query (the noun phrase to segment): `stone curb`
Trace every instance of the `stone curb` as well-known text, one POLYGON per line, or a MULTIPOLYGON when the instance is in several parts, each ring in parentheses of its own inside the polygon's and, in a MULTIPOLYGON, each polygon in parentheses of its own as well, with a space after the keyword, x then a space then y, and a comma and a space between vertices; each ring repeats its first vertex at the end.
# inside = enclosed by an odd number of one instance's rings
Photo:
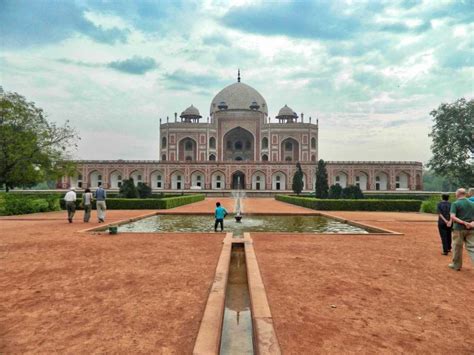
POLYGON ((225 301, 226 290, 231 256, 232 240, 232 233, 227 233, 223 242, 223 246, 216 269, 215 277, 209 293, 209 295, 193 351, 193 354, 198 355, 219 354, 221 338, 225 301))
POLYGON ((265 289, 259 268, 251 237, 249 233, 244 233, 244 240, 246 260, 248 284, 251 304, 254 338, 254 349, 256 354, 281 354, 281 351, 275 330, 274 329, 272 317, 265 289))

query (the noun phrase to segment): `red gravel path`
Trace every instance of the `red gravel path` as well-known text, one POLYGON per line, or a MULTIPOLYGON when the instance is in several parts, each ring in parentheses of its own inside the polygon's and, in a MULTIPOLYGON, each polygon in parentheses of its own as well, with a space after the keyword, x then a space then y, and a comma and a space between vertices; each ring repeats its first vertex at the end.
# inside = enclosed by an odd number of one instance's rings
MULTIPOLYGON (((72 224, 66 223, 64 212, 31 215, 21 217, 35 220, 14 220, 0 219, 0 354, 37 353, 190 353, 193 347, 222 245, 223 234, 178 235, 144 235, 94 236, 75 232, 97 223, 84 224, 78 221, 72 224)), ((108 222, 143 214, 148 211, 108 211, 108 222)))
POLYGON ((463 270, 459 273, 446 268, 451 258, 440 255, 440 243, 434 216, 415 213, 383 213, 337 212, 336 215, 405 233, 405 236, 328 236, 252 234, 278 337, 285 354, 325 353, 336 354, 359 353, 376 354, 397 353, 440 354, 474 354, 474 323, 471 318, 474 313, 474 268, 466 254, 463 270))

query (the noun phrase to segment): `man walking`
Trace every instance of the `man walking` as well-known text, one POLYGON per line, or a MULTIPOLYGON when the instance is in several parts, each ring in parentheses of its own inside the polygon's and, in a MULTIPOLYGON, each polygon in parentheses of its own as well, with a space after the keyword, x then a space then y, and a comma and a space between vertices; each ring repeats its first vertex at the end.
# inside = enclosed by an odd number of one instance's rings
POLYGON ((102 187, 102 183, 98 182, 98 187, 95 193, 98 222, 102 224, 105 220, 106 202, 106 192, 102 187))
POLYGON ((453 262, 448 266, 452 269, 460 271, 462 267, 462 262, 463 244, 465 243, 467 252, 474 264, 474 204, 466 198, 466 190, 461 188, 456 191, 456 196, 457 200, 451 205, 451 218, 454 222, 454 232, 452 241, 453 257, 453 262))
POLYGON ((76 208, 76 198, 77 200, 75 189, 74 187, 71 187, 69 191, 66 194, 64 198, 66 204, 66 208, 68 215, 68 219, 69 223, 72 223, 76 208))
POLYGON ((220 223, 221 231, 222 232, 224 228, 223 221, 226 215, 228 214, 225 208, 221 206, 220 202, 217 202, 216 204, 215 215, 215 223, 214 228, 215 232, 217 232, 217 228, 220 223))

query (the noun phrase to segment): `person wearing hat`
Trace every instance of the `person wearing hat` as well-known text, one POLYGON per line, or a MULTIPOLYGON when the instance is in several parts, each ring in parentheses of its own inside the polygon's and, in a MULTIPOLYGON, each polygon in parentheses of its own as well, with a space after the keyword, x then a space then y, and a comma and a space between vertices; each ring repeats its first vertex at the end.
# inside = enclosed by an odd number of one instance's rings
POLYGON ((77 200, 75 189, 74 187, 71 187, 69 191, 66 194, 64 198, 66 204, 66 208, 68 213, 68 219, 69 223, 72 223, 76 208, 76 198, 77 200))

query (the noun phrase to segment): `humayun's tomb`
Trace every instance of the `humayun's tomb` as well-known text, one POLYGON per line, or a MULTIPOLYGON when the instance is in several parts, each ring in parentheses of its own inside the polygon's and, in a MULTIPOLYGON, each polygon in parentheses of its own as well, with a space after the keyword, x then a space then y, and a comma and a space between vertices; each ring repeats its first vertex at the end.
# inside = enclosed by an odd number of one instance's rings
MULTIPOLYGON (((136 183, 144 182, 157 191, 202 190, 209 192, 222 192, 238 188, 252 191, 269 192, 291 190, 291 181, 296 169, 296 162, 300 162, 304 175, 305 192, 314 190, 316 166, 318 159, 318 121, 312 122, 311 117, 305 119, 303 113, 299 116, 287 105, 283 106, 276 117, 277 122, 270 122, 267 103, 262 95, 252 87, 241 82, 239 73, 238 81, 221 90, 210 103, 210 116, 204 123, 198 109, 192 105, 183 111, 179 117, 174 113, 174 121, 160 119, 160 143, 159 160, 147 161, 117 160, 99 160, 77 161, 77 175, 70 177, 63 177, 58 184, 58 188, 79 187, 96 187, 100 181, 108 189, 119 189, 123 180, 132 177, 136 183)), ((357 185, 363 190, 422 190, 422 163, 405 161, 327 161, 329 184, 338 184, 342 187, 349 185, 357 185)))

